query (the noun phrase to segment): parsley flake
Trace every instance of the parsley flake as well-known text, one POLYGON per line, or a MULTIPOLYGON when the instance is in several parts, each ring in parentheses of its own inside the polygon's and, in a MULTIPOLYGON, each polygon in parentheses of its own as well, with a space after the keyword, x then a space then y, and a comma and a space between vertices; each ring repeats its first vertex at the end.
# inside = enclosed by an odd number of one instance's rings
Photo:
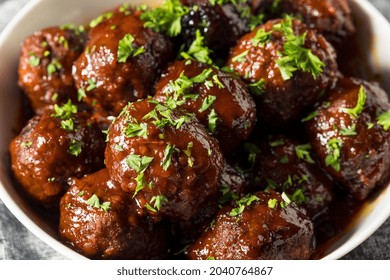
POLYGON ((308 163, 313 164, 315 163, 310 154, 310 151, 312 147, 310 144, 306 144, 302 145, 298 145, 295 147, 295 151, 298 158, 303 160, 307 162, 308 163))
POLYGON ((254 83, 252 83, 248 84, 250 92, 254 95, 255 95, 259 96, 264 94, 265 92, 265 88, 266 84, 264 79, 262 77, 261 79, 254 83))
POLYGON ((295 71, 300 70, 304 72, 308 72, 312 74, 313 78, 316 79, 319 74, 321 74, 325 65, 317 55, 313 54, 311 50, 304 47, 305 42, 306 38, 306 33, 298 36, 294 34, 291 17, 288 17, 281 22, 281 23, 274 26, 273 30, 282 32, 285 38, 283 49, 281 56, 276 62, 279 68, 281 73, 284 80, 288 80, 292 78, 295 71))
POLYGON ((145 205, 147 209, 153 212, 156 212, 161 210, 161 208, 169 202, 166 196, 164 195, 159 195, 157 196, 153 196, 151 200, 150 199, 150 204, 149 203, 145 203, 147 204, 145 205), (153 207, 150 205, 151 203, 155 202, 154 203, 153 207))
POLYGON ((151 10, 146 11, 139 17, 145 22, 144 25, 145 27, 150 28, 156 32, 161 32, 166 33, 169 37, 174 37, 180 34, 181 30, 181 18, 189 12, 189 8, 181 4, 180 0, 166 0, 162 5, 151 10))
POLYGON ((258 201, 259 201, 259 199, 256 195, 248 194, 236 202, 237 207, 232 209, 229 215, 233 217, 240 215, 245 209, 245 207, 251 205, 253 202, 258 201))
POLYGON ((327 151, 328 155, 326 156, 325 161, 326 166, 330 166, 335 170, 339 172, 341 168, 339 158, 340 160, 341 154, 341 150, 340 150, 343 144, 344 143, 340 140, 336 138, 332 138, 327 144, 327 151))
POLYGON ((137 56, 145 52, 145 50, 144 46, 138 47, 140 48, 135 48, 133 43, 135 39, 131 34, 127 34, 119 41, 118 46, 118 53, 117 51, 118 62, 123 63, 125 63, 130 56, 136 57, 137 56))
POLYGON ((390 127, 390 110, 387 111, 378 116, 377 121, 378 124, 382 126, 385 131, 388 131, 390 127))
POLYGON ((94 194, 87 200, 87 204, 94 208, 101 209, 105 211, 106 213, 109 210, 110 206, 110 202, 108 202, 100 203, 98 196, 95 194, 94 194))
POLYGON ((82 146, 83 148, 84 144, 82 141, 77 141, 79 140, 72 139, 69 146, 68 153, 74 156, 79 156, 82 151, 82 146))
POLYGON ((211 95, 209 95, 205 98, 204 98, 200 109, 199 110, 200 114, 201 113, 205 111, 211 107, 214 102, 217 98, 218 97, 211 95))
POLYGON ((126 162, 129 167, 138 173, 142 173, 147 169, 154 158, 152 157, 145 156, 141 157, 140 155, 132 154, 133 155, 130 155, 126 158, 126 162))
POLYGON ((202 36, 200 30, 196 30, 195 34, 196 38, 195 39, 190 46, 187 52, 182 52, 181 55, 184 59, 193 59, 202 63, 209 64, 213 64, 213 62, 209 55, 213 52, 207 47, 204 42, 204 36, 202 36))
POLYGON ((356 106, 353 108, 341 108, 341 111, 349 115, 351 118, 356 119, 358 116, 363 110, 365 104, 366 98, 366 92, 364 86, 361 86, 358 93, 358 98, 356 106))
POLYGON ((217 127, 217 123, 219 119, 218 115, 215 110, 216 109, 212 109, 208 116, 208 128, 210 131, 210 132, 214 133, 217 127))
POLYGON ((164 171, 166 171, 169 167, 171 164, 171 160, 173 152, 175 151, 175 147, 169 144, 166 147, 165 151, 164 149, 164 154, 162 162, 162 166, 164 171))

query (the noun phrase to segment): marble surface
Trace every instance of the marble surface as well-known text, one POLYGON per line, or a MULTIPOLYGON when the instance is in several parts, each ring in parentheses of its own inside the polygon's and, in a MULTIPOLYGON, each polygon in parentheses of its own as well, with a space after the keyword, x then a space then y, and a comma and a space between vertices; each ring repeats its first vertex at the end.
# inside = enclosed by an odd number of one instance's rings
MULTIPOLYGON (((9 211, 0 199, 0 259, 17 260, 57 260, 65 259, 67 258, 58 253, 44 243, 27 230, 9 211)), ((363 260, 375 260, 382 259, 390 260, 390 219, 388 219, 374 234, 358 247, 343 258, 346 260, 354 259, 363 260)), ((29 0, 0 0, 0 32, 12 18, 29 0)), ((387 19, 390 20, 390 0, 370 0, 387 19)))

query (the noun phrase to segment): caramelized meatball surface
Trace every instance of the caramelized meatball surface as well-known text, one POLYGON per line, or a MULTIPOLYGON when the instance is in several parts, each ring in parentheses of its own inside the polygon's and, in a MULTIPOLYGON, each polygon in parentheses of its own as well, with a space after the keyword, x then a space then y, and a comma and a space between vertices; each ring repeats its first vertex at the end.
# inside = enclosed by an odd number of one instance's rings
POLYGON ((231 51, 227 65, 238 73, 249 85, 253 93, 256 103, 259 122, 268 128, 287 124, 294 120, 306 109, 312 106, 321 96, 324 91, 334 85, 337 75, 336 53, 331 45, 327 42, 323 36, 318 34, 313 30, 308 29, 306 25, 295 19, 288 18, 269 21, 242 37, 231 51))
POLYGON ((107 147, 105 153, 106 165, 112 178, 116 182, 136 200, 140 214, 146 213, 157 218, 165 217, 175 220, 188 220, 196 214, 200 205, 211 199, 218 191, 217 185, 223 166, 223 158, 217 142, 209 136, 202 126, 194 119, 184 113, 169 109, 151 98, 140 101, 130 103, 113 123, 109 130, 107 147))
POLYGON ((167 103, 174 102, 178 106, 191 113, 195 114, 196 118, 218 139, 223 151, 228 152, 232 150, 245 139, 249 136, 255 125, 256 121, 256 106, 245 84, 238 78, 218 70, 206 64, 199 63, 191 60, 185 61, 178 61, 171 64, 156 86, 156 93, 154 98, 163 103, 167 103))
POLYGON ((117 116, 128 102, 152 95, 152 89, 159 72, 172 57, 172 45, 168 38, 163 35, 144 27, 144 23, 139 17, 139 12, 119 9, 102 15, 95 20, 91 22, 92 27, 88 34, 88 40, 84 51, 74 65, 73 75, 80 95, 84 101, 96 109, 104 112, 108 115, 117 116))
POLYGON ((279 135, 274 135, 263 141, 259 146, 260 152, 256 155, 255 174, 255 180, 258 190, 271 189, 281 193, 284 192, 298 205, 306 209, 311 219, 314 220, 319 216, 325 214, 327 207, 333 199, 333 183, 318 166, 312 154, 312 148, 310 144, 302 144, 285 136, 279 135))
POLYGON ((354 33, 355 28, 351 11, 349 5, 348 0, 282 0, 277 5, 273 5, 273 3, 278 1, 270 0, 262 0, 259 8, 269 13, 270 12, 280 17, 283 14, 290 14, 302 19, 308 26, 308 27, 316 29, 328 39, 332 41, 338 41, 354 33))
POLYGON ((187 251, 187 255, 189 259, 205 259, 228 260, 291 259, 306 259, 310 258, 313 235, 313 224, 307 216, 305 211, 295 205, 295 204, 284 201, 280 194, 273 192, 258 192, 253 195, 246 196, 236 208, 229 206, 224 206, 218 213, 215 219, 198 240, 189 247, 187 251))
POLYGON ((139 216, 136 211, 136 207, 130 196, 111 180, 106 169, 102 170, 81 179, 73 179, 69 189, 61 199, 60 208, 60 217, 59 230, 62 237, 72 248, 90 258, 97 259, 162 259, 167 253, 166 233, 161 225, 152 223, 146 219, 139 216))
POLYGON ((36 116, 30 120, 18 136, 11 141, 10 148, 11 161, 13 174, 22 187, 29 195, 42 204, 46 206, 58 206, 59 199, 66 189, 69 177, 81 177, 86 174, 102 168, 105 144, 104 137, 95 123, 90 121, 87 114, 81 113, 75 113, 70 117, 65 119, 58 116, 54 116, 55 112, 46 111, 42 116, 36 116))
POLYGON ((347 189, 359 200, 364 200, 373 189, 388 182, 390 175, 390 134, 388 120, 390 105, 387 95, 378 85, 357 79, 346 78, 341 80, 336 88, 330 92, 327 98, 313 114, 314 118, 307 123, 307 132, 311 139, 311 143, 323 167, 331 174, 333 178, 347 189))
POLYGON ((83 50, 84 38, 84 34, 78 30, 74 29, 55 27, 50 27, 36 32, 23 41, 19 62, 18 75, 18 84, 27 95, 35 112, 41 114, 47 109, 51 109, 54 104, 65 102, 69 99, 77 101, 77 93, 72 75, 72 67, 73 63, 79 56, 83 50))

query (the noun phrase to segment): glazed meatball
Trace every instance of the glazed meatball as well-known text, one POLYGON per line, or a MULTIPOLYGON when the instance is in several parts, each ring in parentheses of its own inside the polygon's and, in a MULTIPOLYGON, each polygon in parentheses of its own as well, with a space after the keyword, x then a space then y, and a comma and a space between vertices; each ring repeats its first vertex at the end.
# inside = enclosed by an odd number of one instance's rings
POLYGON ((313 147, 324 168, 332 175, 334 179, 342 185, 359 200, 364 200, 374 188, 388 182, 390 175, 390 158, 389 103, 387 94, 377 85, 362 80, 345 78, 340 81, 336 89, 330 92, 328 97, 312 115, 312 119, 307 123, 307 130, 313 147))
MULTIPOLYGON (((191 1, 182 0, 183 4, 190 6, 189 12, 181 18, 182 31, 181 35, 183 40, 188 47, 195 39, 196 30, 200 30, 202 35, 205 37, 205 43, 213 52, 215 57, 225 59, 230 49, 240 37, 249 31, 247 18, 241 16, 236 6, 231 3, 223 5, 217 4, 213 5, 207 0, 189 0, 191 1)), ((250 12, 249 5, 243 3, 239 6, 247 6, 250 12)))
POLYGON ((308 26, 308 27, 316 29, 321 33, 329 40, 333 42, 339 41, 343 39, 347 36, 353 34, 355 30, 352 14, 347 0, 287 0, 279 1, 278 5, 273 5, 273 3, 278 1, 270 0, 262 0, 259 9, 266 12, 270 12, 279 17, 283 14, 290 14, 302 19, 308 26))
POLYGON ((139 17, 139 13, 127 10, 123 11, 120 9, 113 12, 107 12, 90 23, 91 27, 85 50, 74 64, 73 75, 80 95, 85 102, 109 116, 117 116, 128 102, 143 98, 152 94, 153 86, 161 68, 165 66, 166 62, 172 58, 172 43, 163 35, 144 27, 144 23, 139 17))
POLYGON ((255 98, 259 120, 265 127, 276 127, 290 123, 300 115, 303 111, 314 104, 325 90, 334 85, 337 75, 336 55, 334 49, 322 36, 311 30, 298 20, 288 18, 269 21, 241 38, 232 50, 228 60, 227 65, 238 73, 248 83, 255 98))
POLYGON ((225 161, 224 166, 218 184, 218 193, 204 204, 198 206, 199 210, 197 214, 188 221, 179 221, 171 223, 171 231, 173 236, 173 240, 175 240, 175 246, 179 245, 181 246, 176 250, 179 251, 199 238, 205 228, 209 227, 210 223, 215 216, 218 210, 218 208, 235 200, 241 197, 246 193, 247 185, 246 178, 244 174, 235 168, 229 163, 225 161))
POLYGON ((77 101, 77 94, 72 75, 72 67, 73 63, 79 56, 83 49, 84 34, 75 29, 54 27, 41 30, 26 38, 22 45, 19 62, 18 75, 18 83, 25 93, 30 101, 35 112, 41 114, 47 109, 51 109, 54 104, 66 102, 69 99, 77 101))
POLYGON ((30 120, 26 126, 16 138, 10 143, 10 149, 12 168, 14 174, 17 180, 28 194, 43 205, 48 207, 53 206, 58 206, 59 199, 66 189, 68 177, 81 177, 86 174, 102 168, 105 143, 104 142, 104 136, 98 128, 96 123, 90 121, 85 113, 74 113, 70 114, 68 109, 74 112, 76 107, 67 103, 54 112, 47 111, 41 116, 36 116, 30 120))
POLYGON ((106 165, 112 178, 116 182, 136 200, 140 214, 148 214, 158 219, 164 217, 175 220, 188 220, 195 215, 201 205, 213 197, 218 192, 217 183, 223 168, 223 158, 217 142, 209 136, 202 126, 194 119, 184 113, 169 108, 150 98, 132 103, 125 107, 120 116, 114 121, 109 130, 107 147, 105 153, 106 165))
POLYGON ((222 149, 225 152, 229 152, 249 136, 255 125, 256 121, 256 106, 245 84, 239 78, 227 73, 222 72, 211 66, 190 60, 185 61, 178 61, 172 64, 157 84, 154 98, 165 103, 172 102, 189 112, 194 114, 201 123, 218 139, 222 149))
POLYGON ((248 195, 237 202, 236 208, 229 206, 224 206, 218 213, 215 219, 199 239, 188 248, 187 255, 189 259, 204 259, 230 260, 287 259, 306 259, 310 258, 313 235, 313 224, 307 216, 305 211, 295 205, 288 200, 284 200, 281 195, 275 192, 258 192, 253 195, 248 195))
POLYGON ((312 148, 310 144, 301 144, 296 141, 281 135, 276 135, 270 137, 262 142, 259 146, 260 151, 256 158, 255 171, 257 189, 271 189, 281 193, 284 192, 298 205, 306 209, 312 220, 316 220, 317 216, 321 216, 326 213, 327 207, 333 199, 333 183, 320 169, 312 155, 312 148))
POLYGON ((136 211, 136 207, 130 196, 111 180, 106 169, 80 179, 73 179, 69 189, 61 199, 60 208, 60 217, 59 230, 62 237, 72 248, 90 258, 97 259, 162 259, 167 253, 166 233, 161 225, 153 224, 146 219, 139 216, 136 211))

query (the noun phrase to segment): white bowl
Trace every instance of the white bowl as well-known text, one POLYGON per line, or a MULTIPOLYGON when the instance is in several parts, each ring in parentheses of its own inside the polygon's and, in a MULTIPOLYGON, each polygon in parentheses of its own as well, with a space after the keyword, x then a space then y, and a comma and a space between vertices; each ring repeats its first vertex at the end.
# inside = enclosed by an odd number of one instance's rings
MULTIPOLYGON (((72 259, 86 259, 86 258, 62 244, 55 229, 34 210, 26 202, 13 186, 9 173, 8 144, 14 136, 12 131, 17 118, 20 107, 20 100, 19 91, 16 84, 17 78, 17 65, 21 42, 29 35, 35 31, 53 25, 59 25, 69 23, 81 24, 87 22, 102 12, 126 1, 118 0, 32 0, 23 8, 6 28, 0 36, 0 51, 2 59, 0 65, 0 154, 1 158, 0 165, 0 198, 20 222, 39 238, 60 253, 72 259)), ((351 6, 360 23, 359 30, 361 41, 366 47, 368 57, 375 72, 384 76, 390 73, 390 53, 387 49, 390 45, 390 24, 372 5, 365 0, 351 0, 351 6), (370 39, 372 43, 369 50, 367 43, 370 39), (367 36, 372 36, 368 41, 367 36)), ((359 216, 340 239, 327 250, 324 259, 337 259, 345 255, 359 245, 383 224, 390 215, 390 185, 385 188, 373 199, 367 202, 359 216)), ((143 3, 155 5, 162 1, 138 0, 130 2, 136 4, 143 3)), ((390 80, 384 80, 382 86, 390 93, 390 80)))

